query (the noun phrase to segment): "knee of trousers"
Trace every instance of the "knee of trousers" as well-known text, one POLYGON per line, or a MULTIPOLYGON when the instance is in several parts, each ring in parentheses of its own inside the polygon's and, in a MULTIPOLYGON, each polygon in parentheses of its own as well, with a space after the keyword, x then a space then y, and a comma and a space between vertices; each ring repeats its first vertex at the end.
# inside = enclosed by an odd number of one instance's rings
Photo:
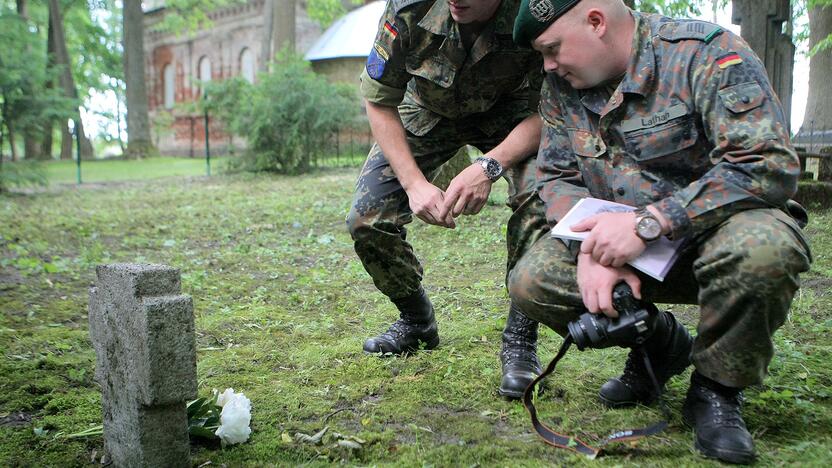
POLYGON ((351 209, 346 218, 346 227, 352 239, 357 242, 371 237, 373 233, 373 220, 369 217, 360 215, 354 208, 351 209))
POLYGON ((766 229, 762 236, 759 232, 745 233, 737 233, 729 243, 721 243, 719 247, 704 254, 700 259, 701 273, 713 268, 716 277, 732 278, 741 289, 748 289, 760 293, 764 291, 760 288, 766 286, 775 290, 782 288, 796 288, 797 275, 809 268, 808 253, 792 234, 785 229, 766 229))
POLYGON ((527 262, 521 260, 508 276, 508 288, 511 301, 525 316, 548 326, 560 334, 566 334, 566 323, 574 319, 582 310, 574 304, 574 298, 570 298, 567 293, 563 293, 556 280, 549 278, 530 266, 527 262))

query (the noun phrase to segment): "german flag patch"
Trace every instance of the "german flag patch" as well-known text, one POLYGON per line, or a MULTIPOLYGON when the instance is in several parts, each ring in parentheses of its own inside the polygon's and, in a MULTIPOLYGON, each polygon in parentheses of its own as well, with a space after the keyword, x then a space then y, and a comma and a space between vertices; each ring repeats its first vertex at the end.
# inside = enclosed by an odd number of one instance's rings
POLYGON ((383 26, 386 33, 392 38, 390 39, 395 39, 398 35, 398 30, 396 26, 388 21, 385 21, 383 26))
POLYGON ((739 54, 733 52, 723 56, 716 61, 720 69, 724 69, 730 66, 739 64, 744 62, 743 61, 739 54))

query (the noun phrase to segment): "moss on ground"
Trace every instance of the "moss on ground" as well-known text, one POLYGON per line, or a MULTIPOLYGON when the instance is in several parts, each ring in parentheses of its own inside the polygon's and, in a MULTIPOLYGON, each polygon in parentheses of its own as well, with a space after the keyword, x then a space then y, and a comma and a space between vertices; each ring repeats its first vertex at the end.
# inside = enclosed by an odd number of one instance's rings
MULTIPOLYGON (((462 218, 456 231, 413 224, 408 233, 425 265, 425 284, 437 308, 442 344, 438 349, 405 358, 379 358, 361 353, 362 339, 385 328, 397 313, 376 290, 355 256, 343 223, 357 170, 339 169, 296 178, 248 175, 156 180, 0 197, 0 376, 0 466, 84 466, 103 451, 102 438, 68 439, 64 436, 100 423, 100 393, 94 381, 94 357, 87 331, 87 297, 96 264, 107 262, 151 262, 171 265, 182 270, 183 292, 193 297, 196 317, 199 393, 207 396, 212 388, 232 387, 250 397, 253 405, 252 437, 248 443, 224 449, 213 443, 193 443, 192 462, 246 466, 343 463, 384 466, 460 465, 509 466, 574 465, 710 466, 691 451, 691 431, 682 425, 679 412, 687 385, 686 376, 672 380, 666 395, 674 416, 666 433, 632 444, 614 447, 596 463, 537 441, 522 406, 495 395, 500 376, 497 352, 508 303, 504 287, 505 187, 499 186, 481 215, 462 218), (314 433, 328 425, 329 432, 322 445, 302 445, 291 440, 295 432, 314 433), (332 433, 364 440, 359 451, 336 446, 332 433)), ((832 212, 814 211, 808 231, 816 259, 796 300, 789 320, 777 335, 777 350, 766 385, 747 391, 747 423, 755 434, 762 463, 767 465, 822 464, 832 451, 832 306, 832 212)), ((619 349, 569 353, 538 403, 543 419, 566 432, 592 440, 618 428, 645 425, 661 416, 655 408, 607 411, 596 402, 597 387, 620 370, 625 356, 619 349)), ((541 334, 541 358, 551 360, 561 340, 548 329, 541 334)), ((673 306, 686 325, 694 330, 697 316, 692 307, 673 306)))

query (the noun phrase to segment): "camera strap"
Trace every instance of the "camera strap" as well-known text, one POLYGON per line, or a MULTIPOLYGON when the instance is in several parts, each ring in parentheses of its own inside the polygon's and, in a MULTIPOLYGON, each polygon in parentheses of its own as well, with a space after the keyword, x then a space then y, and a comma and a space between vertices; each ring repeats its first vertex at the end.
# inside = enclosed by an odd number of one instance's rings
POLYGON ((666 428, 670 413, 661 397, 661 390, 652 369, 649 358, 645 350, 641 347, 637 348, 644 358, 646 367, 658 396, 662 412, 665 419, 644 428, 623 430, 612 433, 599 443, 597 448, 589 445, 577 438, 568 436, 555 432, 539 420, 533 400, 538 383, 554 372, 556 366, 566 353, 573 342, 572 336, 568 334, 557 354, 544 371, 525 389, 522 400, 525 407, 530 415, 534 429, 537 433, 546 443, 555 447, 571 450, 585 455, 592 459, 596 458, 607 444, 638 439, 659 433, 666 428))

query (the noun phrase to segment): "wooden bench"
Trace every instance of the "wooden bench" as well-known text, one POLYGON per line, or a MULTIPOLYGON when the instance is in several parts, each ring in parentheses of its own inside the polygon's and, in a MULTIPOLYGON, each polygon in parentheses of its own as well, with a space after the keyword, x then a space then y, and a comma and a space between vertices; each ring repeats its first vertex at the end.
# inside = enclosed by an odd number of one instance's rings
POLYGON ((814 154, 806 151, 801 148, 797 148, 797 152, 800 162, 801 172, 805 172, 806 170, 808 160, 814 159, 818 160, 818 170, 817 179, 820 181, 832 181, 832 147, 827 147, 814 154))

